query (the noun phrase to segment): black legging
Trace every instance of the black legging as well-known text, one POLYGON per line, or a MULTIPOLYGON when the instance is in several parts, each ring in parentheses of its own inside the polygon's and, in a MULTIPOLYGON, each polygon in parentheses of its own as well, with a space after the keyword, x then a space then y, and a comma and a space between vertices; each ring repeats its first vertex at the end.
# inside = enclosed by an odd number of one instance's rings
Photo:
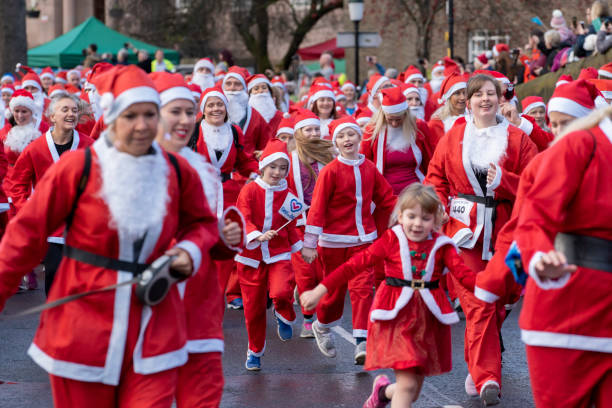
POLYGON ((43 261, 43 264, 45 268, 45 294, 48 295, 50 289, 54 279, 55 274, 58 268, 62 258, 63 244, 49 243, 48 251, 43 261))

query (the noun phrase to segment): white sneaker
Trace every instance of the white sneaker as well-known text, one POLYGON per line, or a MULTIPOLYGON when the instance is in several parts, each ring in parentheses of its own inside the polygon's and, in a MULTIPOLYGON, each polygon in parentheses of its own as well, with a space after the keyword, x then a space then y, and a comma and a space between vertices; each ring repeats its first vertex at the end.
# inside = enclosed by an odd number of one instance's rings
POLYGON ((489 406, 496 405, 500 403, 500 398, 499 396, 500 392, 500 388, 498 384, 494 381, 487 381, 482 388, 480 393, 480 397, 483 402, 484 406, 489 406))
POLYGON ((364 341, 356 345, 355 350, 354 359, 355 365, 363 365, 365 364, 366 354, 366 341, 364 341))
POLYGON ((477 390, 474 382, 472 378, 471 374, 468 374, 465 380, 465 390, 468 395, 472 397, 480 396, 477 390))
POLYGON ((329 328, 324 328, 319 326, 318 320, 312 324, 312 328, 318 348, 326 357, 333 358, 336 356, 336 350, 334 342, 333 336, 329 328))

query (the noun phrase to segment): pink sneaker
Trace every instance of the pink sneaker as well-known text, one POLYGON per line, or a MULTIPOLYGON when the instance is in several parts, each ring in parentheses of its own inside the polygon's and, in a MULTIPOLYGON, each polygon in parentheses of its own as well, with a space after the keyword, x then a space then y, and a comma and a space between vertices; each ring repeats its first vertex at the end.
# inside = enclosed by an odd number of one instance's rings
POLYGON ((383 374, 376 376, 373 383, 372 392, 369 397, 364 404, 362 408, 384 408, 388 405, 389 401, 385 402, 380 401, 379 396, 379 391, 381 388, 390 384, 390 382, 387 376, 383 374))

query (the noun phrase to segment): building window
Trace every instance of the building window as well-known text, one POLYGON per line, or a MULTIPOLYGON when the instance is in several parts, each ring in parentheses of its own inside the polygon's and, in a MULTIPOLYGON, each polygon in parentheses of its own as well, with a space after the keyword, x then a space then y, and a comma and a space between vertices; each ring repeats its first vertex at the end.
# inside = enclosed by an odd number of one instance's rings
POLYGON ((478 55, 491 50, 495 44, 502 43, 509 44, 510 40, 510 35, 506 33, 495 32, 491 32, 488 30, 476 30, 469 32, 468 49, 468 61, 473 61, 478 55))

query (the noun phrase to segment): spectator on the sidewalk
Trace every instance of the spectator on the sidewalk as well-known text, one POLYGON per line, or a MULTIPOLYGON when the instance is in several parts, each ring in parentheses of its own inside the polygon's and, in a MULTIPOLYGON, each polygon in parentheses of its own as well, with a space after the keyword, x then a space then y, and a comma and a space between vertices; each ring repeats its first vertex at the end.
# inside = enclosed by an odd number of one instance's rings
POLYGON ((602 54, 606 53, 612 46, 612 18, 608 17, 597 34, 596 47, 598 52, 602 54))
POLYGON ((562 12, 561 10, 555 9, 552 14, 552 18, 550 23, 551 27, 558 31, 560 35, 561 42, 564 43, 566 42, 572 45, 575 41, 576 37, 572 30, 568 28, 562 12))
POLYGON ((329 51, 326 51, 321 54, 319 61, 320 69, 321 74, 330 82, 332 76, 335 72, 333 60, 333 53, 329 51))
POLYGON ((158 49, 155 53, 155 59, 151 63, 151 67, 150 72, 175 72, 175 68, 173 64, 169 60, 164 58, 164 53, 162 49, 158 49))

